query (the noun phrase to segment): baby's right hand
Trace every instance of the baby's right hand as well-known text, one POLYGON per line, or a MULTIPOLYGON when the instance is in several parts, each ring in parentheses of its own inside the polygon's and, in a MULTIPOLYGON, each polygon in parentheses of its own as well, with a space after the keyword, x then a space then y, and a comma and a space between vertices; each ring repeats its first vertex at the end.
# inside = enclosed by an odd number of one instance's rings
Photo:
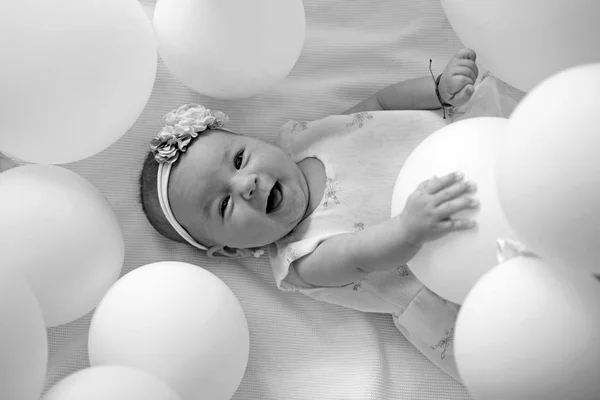
POLYGON ((451 219, 452 215, 462 210, 477 208, 479 203, 469 195, 476 191, 476 185, 472 182, 464 182, 462 174, 454 172, 441 178, 434 177, 421 183, 417 188, 408 198, 402 213, 397 216, 406 230, 408 240, 411 244, 418 245, 440 238, 451 232, 469 229, 475 227, 475 221, 467 219, 451 219))

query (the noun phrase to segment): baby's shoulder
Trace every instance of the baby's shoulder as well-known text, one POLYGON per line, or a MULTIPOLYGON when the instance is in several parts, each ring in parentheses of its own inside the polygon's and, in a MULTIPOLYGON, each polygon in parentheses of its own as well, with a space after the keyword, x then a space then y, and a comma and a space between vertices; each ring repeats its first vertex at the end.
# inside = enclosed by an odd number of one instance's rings
POLYGON ((275 145, 290 153, 294 152, 303 133, 307 131, 308 129, 309 122, 304 121, 300 121, 290 120, 280 127, 275 145))
POLYGON ((328 140, 347 129, 349 116, 345 115, 332 115, 313 121, 305 121, 291 120, 282 125, 279 130, 276 145, 289 153, 299 153, 324 140, 328 140))

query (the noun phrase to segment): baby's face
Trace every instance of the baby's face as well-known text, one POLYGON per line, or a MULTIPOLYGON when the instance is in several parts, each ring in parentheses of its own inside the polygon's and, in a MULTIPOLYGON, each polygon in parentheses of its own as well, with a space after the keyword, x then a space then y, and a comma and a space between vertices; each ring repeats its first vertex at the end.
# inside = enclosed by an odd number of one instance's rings
POLYGON ((283 150, 257 139, 216 130, 211 130, 200 134, 182 155, 170 174, 168 195, 173 213, 179 223, 198 241, 208 246, 223 245, 234 248, 244 248, 257 247, 272 243, 286 235, 302 220, 308 205, 308 187, 305 177, 296 164, 283 150))

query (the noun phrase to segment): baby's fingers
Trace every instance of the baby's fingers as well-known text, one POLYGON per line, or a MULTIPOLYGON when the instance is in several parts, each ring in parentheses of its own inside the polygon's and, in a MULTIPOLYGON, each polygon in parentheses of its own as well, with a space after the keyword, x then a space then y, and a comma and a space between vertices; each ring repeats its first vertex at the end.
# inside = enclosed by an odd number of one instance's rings
POLYGON ((435 194, 440 191, 462 180, 464 176, 463 174, 457 171, 446 175, 440 178, 436 177, 424 182, 427 193, 431 194, 435 194))
POLYGON ((466 67, 457 67, 453 72, 450 86, 450 92, 453 94, 458 92, 466 85, 470 84, 474 84, 477 78, 474 71, 466 67))
POLYGON ((476 53, 474 50, 467 48, 463 48, 457 52, 455 57, 461 59, 468 59, 474 61, 476 60, 476 53))
POLYGON ((475 227, 477 223, 473 220, 467 219, 447 219, 440 222, 438 226, 440 233, 449 233, 455 231, 459 231, 471 229, 475 227))
POLYGON ((440 220, 444 220, 451 217, 454 214, 460 211, 468 209, 473 209, 479 207, 479 202, 475 199, 465 195, 445 202, 439 205, 435 210, 435 214, 440 220))
POLYGON ((462 90, 454 95, 452 100, 456 107, 457 106, 462 105, 468 102, 471 98, 474 92, 474 86, 472 85, 465 85, 462 90))
POLYGON ((457 182, 448 187, 444 189, 439 191, 433 195, 432 204, 437 207, 444 203, 463 196, 469 193, 474 193, 477 189, 476 183, 469 181, 460 181, 462 182, 457 182))
POLYGON ((458 67, 463 67, 473 71, 473 72, 476 78, 479 74, 478 66, 477 65, 474 61, 461 59, 457 59, 454 64, 458 67))

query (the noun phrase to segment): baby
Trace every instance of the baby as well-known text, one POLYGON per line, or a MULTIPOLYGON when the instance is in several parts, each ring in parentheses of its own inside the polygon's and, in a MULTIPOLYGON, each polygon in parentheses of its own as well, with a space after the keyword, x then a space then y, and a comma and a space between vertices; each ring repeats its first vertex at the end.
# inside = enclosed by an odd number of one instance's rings
POLYGON ((453 329, 459 307, 432 293, 417 280, 406 265, 425 243, 453 232, 474 228, 474 221, 454 217, 457 212, 479 206, 473 198, 476 186, 457 172, 423 181, 408 199, 401 213, 390 218, 391 200, 396 179, 404 161, 425 137, 447 124, 436 111, 389 112, 393 110, 431 110, 465 105, 474 93, 478 70, 475 51, 463 49, 448 63, 441 76, 412 79, 389 86, 343 113, 308 123, 291 121, 283 126, 276 146, 226 130, 227 115, 196 105, 187 105, 165 115, 163 129, 153 141, 140 178, 142 203, 149 222, 165 237, 205 250, 209 256, 241 257, 261 254, 260 248, 267 245, 276 283, 281 290, 301 292, 313 298, 366 312, 389 313, 400 331, 423 353, 448 374, 459 380, 452 349, 453 329))

